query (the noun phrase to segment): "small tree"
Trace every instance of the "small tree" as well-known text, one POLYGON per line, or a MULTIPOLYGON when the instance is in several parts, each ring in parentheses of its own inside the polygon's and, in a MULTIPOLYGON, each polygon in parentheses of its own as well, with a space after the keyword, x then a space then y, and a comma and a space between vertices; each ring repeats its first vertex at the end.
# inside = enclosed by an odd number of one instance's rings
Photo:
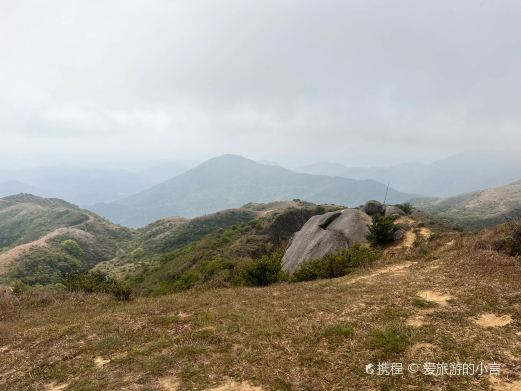
POLYGON ((372 219, 373 223, 369 228, 369 232, 366 237, 371 244, 376 245, 383 245, 389 243, 393 241, 394 225, 395 217, 384 217, 379 215, 375 215, 372 219))

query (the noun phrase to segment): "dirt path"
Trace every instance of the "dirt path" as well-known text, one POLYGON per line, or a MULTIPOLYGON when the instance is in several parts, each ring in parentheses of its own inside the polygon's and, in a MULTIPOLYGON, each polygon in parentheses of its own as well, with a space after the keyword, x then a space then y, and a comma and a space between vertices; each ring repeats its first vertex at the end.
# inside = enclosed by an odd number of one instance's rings
POLYGON ((406 262, 400 264, 394 265, 380 269, 370 274, 362 276, 355 277, 345 282, 345 285, 349 285, 365 280, 369 280, 386 273, 391 273, 401 271, 410 267, 417 263, 413 262, 406 262))
MULTIPOLYGON (((41 248, 46 246, 48 241, 56 237, 68 235, 76 239, 86 240, 87 241, 92 242, 96 240, 93 235, 82 230, 81 229, 68 227, 69 228, 59 228, 32 242, 20 245, 11 249, 4 253, 0 254, 0 275, 6 272, 11 264, 18 258, 28 252, 35 248, 41 248)), ((84 222, 83 224, 88 222, 84 222)))

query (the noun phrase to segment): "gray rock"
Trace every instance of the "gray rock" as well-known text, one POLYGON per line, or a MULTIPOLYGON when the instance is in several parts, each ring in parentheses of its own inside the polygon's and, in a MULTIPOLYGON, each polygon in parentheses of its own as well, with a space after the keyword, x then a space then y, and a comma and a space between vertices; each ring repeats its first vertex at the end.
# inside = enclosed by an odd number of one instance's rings
POLYGON ((283 270, 291 274, 297 270, 302 264, 309 260, 322 258, 327 255, 335 252, 340 249, 349 247, 356 243, 367 243, 366 234, 367 236, 369 226, 372 222, 371 218, 365 213, 356 209, 346 209, 341 212, 331 212, 319 216, 315 216, 308 220, 301 230, 296 233, 284 255, 282 262, 283 266, 283 270))
POLYGON ((393 240, 396 241, 402 240, 405 237, 406 233, 406 232, 400 229, 396 231, 395 231, 393 235, 393 240))
POLYGON ((363 209, 364 212, 369 215, 372 216, 376 214, 380 214, 384 212, 384 205, 378 201, 374 200, 371 200, 366 202, 363 209))
POLYGON ((405 223, 399 223, 395 224, 395 229, 399 230, 408 231, 412 229, 410 225, 405 223))
POLYGON ((386 205, 388 206, 385 206, 385 211, 384 213, 385 217, 394 216, 405 216, 406 214, 403 210, 395 206, 390 205, 386 205))

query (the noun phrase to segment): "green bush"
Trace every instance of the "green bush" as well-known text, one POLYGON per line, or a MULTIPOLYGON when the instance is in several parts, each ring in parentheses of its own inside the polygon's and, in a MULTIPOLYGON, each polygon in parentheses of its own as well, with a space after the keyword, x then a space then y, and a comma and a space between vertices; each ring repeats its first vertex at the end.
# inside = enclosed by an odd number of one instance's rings
POLYGON ((89 293, 109 293, 115 296, 119 300, 129 300, 131 295, 131 288, 111 277, 101 272, 91 272, 87 273, 78 272, 74 273, 71 273, 65 276, 63 283, 65 289, 72 292, 79 291, 89 293))
POLYGON ((403 203, 401 204, 397 204, 396 207, 400 208, 400 209, 408 215, 409 215, 412 213, 413 209, 412 205, 409 203, 403 203))
POLYGON ((375 215, 372 219, 372 224, 369 228, 369 232, 366 237, 368 241, 372 244, 377 246, 382 245, 393 242, 394 224, 395 218, 390 216, 391 217, 384 217, 379 215, 375 215))
POLYGON ((173 282, 166 284, 171 288, 167 288, 167 291, 181 291, 189 289, 200 283, 208 283, 214 276, 221 275, 224 280, 229 281, 231 278, 232 271, 235 265, 232 261, 219 258, 214 259, 195 266, 173 276, 173 282))
POLYGON ((277 282, 287 280, 287 275, 282 270, 281 260, 282 256, 280 253, 276 253, 269 256, 264 256, 257 260, 247 265, 240 274, 239 279, 241 281, 241 285, 254 286, 266 286, 277 282))
POLYGON ((341 250, 336 253, 328 255, 321 259, 311 260, 302 265, 293 275, 291 279, 292 282, 307 281, 324 278, 333 278, 342 276, 347 274, 354 269, 360 266, 374 261, 379 258, 380 252, 376 250, 360 244, 355 244, 353 247, 341 250))

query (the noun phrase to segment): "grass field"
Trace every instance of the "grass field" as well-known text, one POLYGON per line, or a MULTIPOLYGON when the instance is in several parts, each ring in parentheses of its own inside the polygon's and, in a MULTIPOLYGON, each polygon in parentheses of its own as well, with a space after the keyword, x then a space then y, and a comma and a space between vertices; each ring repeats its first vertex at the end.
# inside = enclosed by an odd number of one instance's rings
MULTIPOLYGON (((119 302, 107 296, 34 291, 18 296, 5 294, 0 302, 0 389, 5 390, 401 390, 517 390, 521 385, 521 260, 492 250, 488 234, 441 233, 409 250, 399 249, 388 251, 381 261, 341 278, 294 284, 278 284, 263 288, 198 289, 164 296, 136 298, 129 302, 119 302), (423 364, 427 362, 480 362, 501 364, 501 376, 430 376, 419 373, 390 376, 367 375, 364 366, 384 361, 423 364)), ((503 234, 510 228, 502 227, 493 237, 503 234)))

